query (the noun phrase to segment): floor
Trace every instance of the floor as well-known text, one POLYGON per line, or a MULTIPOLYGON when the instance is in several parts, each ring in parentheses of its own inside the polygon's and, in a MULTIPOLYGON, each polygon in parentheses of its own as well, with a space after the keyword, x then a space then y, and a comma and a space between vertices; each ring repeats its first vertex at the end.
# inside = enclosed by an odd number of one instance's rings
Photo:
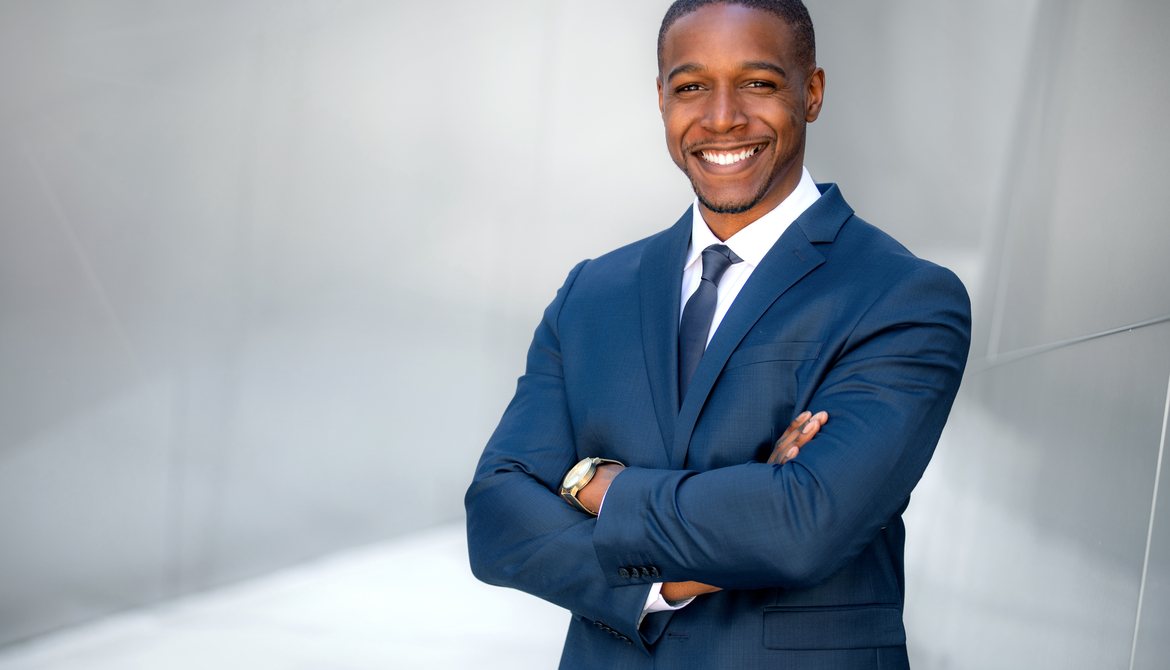
POLYGON ((415 535, 338 554, 231 587, 116 616, 4 649, 0 654, 0 670, 246 669, 251 670, 379 669, 556 668, 569 616, 566 611, 519 592, 487 586, 475 580, 468 568, 464 530, 461 523, 446 525, 415 535))

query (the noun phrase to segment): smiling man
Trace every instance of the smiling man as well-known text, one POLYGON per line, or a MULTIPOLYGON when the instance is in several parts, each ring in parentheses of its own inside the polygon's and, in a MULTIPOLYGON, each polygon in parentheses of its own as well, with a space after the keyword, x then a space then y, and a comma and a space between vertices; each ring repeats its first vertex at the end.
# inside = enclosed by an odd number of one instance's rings
POLYGON ((807 124, 816 120, 824 98, 825 74, 816 64, 812 22, 800 0, 682 0, 669 7, 660 31, 658 91, 668 150, 692 184, 697 198, 672 228, 575 267, 538 325, 516 393, 484 452, 465 500, 472 569, 482 581, 521 589, 572 611, 561 668, 907 668, 903 623, 903 511, 932 454, 959 385, 969 346, 969 302, 955 275, 919 258, 853 213, 835 184, 815 184, 803 164, 807 124))

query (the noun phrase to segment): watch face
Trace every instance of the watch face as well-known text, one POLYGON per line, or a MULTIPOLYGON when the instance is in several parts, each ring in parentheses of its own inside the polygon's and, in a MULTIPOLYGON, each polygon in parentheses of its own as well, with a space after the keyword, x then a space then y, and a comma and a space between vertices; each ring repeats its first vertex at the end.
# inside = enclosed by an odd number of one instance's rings
POLYGON ((590 459, 585 459, 576 464, 567 474, 563 480, 562 487, 566 489, 570 489, 579 483, 582 479, 590 470, 592 463, 590 459))

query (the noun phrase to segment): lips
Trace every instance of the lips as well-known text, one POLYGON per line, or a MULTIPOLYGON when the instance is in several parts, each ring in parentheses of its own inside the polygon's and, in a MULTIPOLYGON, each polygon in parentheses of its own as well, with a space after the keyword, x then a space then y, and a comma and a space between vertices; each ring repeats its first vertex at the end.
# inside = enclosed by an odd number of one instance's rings
POLYGON ((755 155, 764 148, 764 144, 755 145, 728 150, 707 149, 696 152, 699 157, 706 162, 723 166, 732 165, 745 160, 755 155))

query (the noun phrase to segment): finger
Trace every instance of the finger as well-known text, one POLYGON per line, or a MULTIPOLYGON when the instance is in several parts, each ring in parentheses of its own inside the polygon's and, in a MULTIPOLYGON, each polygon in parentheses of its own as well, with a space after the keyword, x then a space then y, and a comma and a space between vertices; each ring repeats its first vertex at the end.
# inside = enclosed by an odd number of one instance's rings
POLYGON ((814 419, 811 419, 803 425, 800 432, 795 435, 792 444, 798 446, 802 446, 811 440, 820 430, 821 424, 814 419))
POLYGON ((782 465, 793 459, 800 454, 800 448, 796 446, 793 446, 786 449, 777 448, 768 460, 768 463, 782 465))
POLYGON ((817 430, 828 421, 828 415, 826 412, 822 411, 810 417, 809 419, 802 428, 802 432, 808 432, 817 430), (816 424, 816 428, 812 428, 812 424, 816 424))
POLYGON ((776 448, 781 448, 781 445, 787 445, 795 443, 799 436, 801 431, 811 418, 806 417, 804 421, 798 422, 794 422, 782 435, 776 442, 776 448))
POLYGON ((799 452, 799 448, 794 446, 778 445, 771 454, 767 462, 770 464, 782 464, 794 456, 799 452))
POLYGON ((819 431, 827 420, 827 414, 823 413, 818 413, 802 426, 800 432, 794 436, 792 443, 797 446, 803 446, 809 442, 819 431))
POLYGON ((812 416, 811 412, 806 411, 797 416, 790 424, 788 428, 784 432, 781 438, 776 442, 778 443, 785 440, 793 440, 801 428, 812 416))
POLYGON ((795 429, 807 421, 812 417, 812 413, 806 410, 796 417, 791 423, 789 427, 789 430, 795 429))

